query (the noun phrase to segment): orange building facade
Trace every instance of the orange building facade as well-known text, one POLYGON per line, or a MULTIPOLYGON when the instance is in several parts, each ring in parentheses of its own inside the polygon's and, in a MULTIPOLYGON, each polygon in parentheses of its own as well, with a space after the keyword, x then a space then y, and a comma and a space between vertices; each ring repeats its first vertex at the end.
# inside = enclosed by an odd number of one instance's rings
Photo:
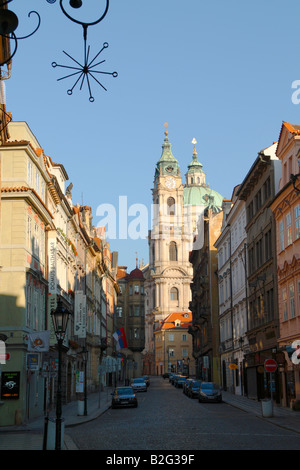
POLYGON ((293 125, 283 121, 279 138, 276 154, 281 162, 281 179, 279 185, 279 190, 271 205, 276 223, 276 244, 277 266, 278 298, 280 334, 278 341, 278 348, 282 353, 283 360, 279 366, 281 382, 281 402, 283 406, 292 407, 295 402, 300 400, 300 366, 291 354, 296 341, 300 341, 300 171, 300 125, 293 125), (299 174, 298 178, 294 176, 299 174))

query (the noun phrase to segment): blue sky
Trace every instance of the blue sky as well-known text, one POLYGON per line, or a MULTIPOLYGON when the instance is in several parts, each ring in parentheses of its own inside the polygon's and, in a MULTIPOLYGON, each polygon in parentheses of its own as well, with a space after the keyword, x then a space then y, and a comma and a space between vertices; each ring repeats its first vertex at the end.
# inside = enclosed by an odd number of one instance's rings
MULTIPOLYGON (((278 140, 282 121, 300 124, 300 105, 292 104, 292 83, 300 78, 299 44, 300 5, 293 1, 264 0, 248 2, 233 0, 185 0, 111 0, 108 13, 102 22, 88 29, 88 42, 91 46, 90 57, 95 55, 106 41, 110 46, 100 54, 99 60, 106 59, 99 69, 118 73, 118 77, 104 76, 100 78, 107 91, 94 82, 91 87, 96 101, 89 103, 87 87, 75 89, 71 97, 66 92, 74 83, 74 79, 56 80, 70 71, 50 66, 53 61, 66 65, 73 65, 63 50, 80 62, 83 56, 83 38, 81 26, 73 23, 62 14, 58 0, 51 5, 45 0, 15 0, 8 5, 20 17, 16 36, 23 36, 32 31, 36 23, 34 15, 28 18, 30 10, 39 11, 42 25, 32 37, 20 41, 13 61, 12 76, 6 83, 7 110, 12 113, 13 119, 26 121, 47 155, 64 165, 73 185, 73 203, 82 203, 92 207, 94 225, 101 224, 101 218, 95 215, 100 204, 113 204, 118 214, 119 196, 127 196, 128 205, 143 204, 150 208, 155 166, 161 155, 165 122, 169 123, 169 139, 184 176, 192 157, 192 139, 196 137, 198 157, 206 174, 206 182, 226 198, 230 198, 234 187, 242 181, 260 150, 278 140)), ((119 264, 134 269, 136 254, 148 262, 148 240, 110 240, 111 249, 119 252, 119 264)), ((92 22, 102 15, 105 0, 82 0, 89 9, 69 10, 79 18, 92 22)))

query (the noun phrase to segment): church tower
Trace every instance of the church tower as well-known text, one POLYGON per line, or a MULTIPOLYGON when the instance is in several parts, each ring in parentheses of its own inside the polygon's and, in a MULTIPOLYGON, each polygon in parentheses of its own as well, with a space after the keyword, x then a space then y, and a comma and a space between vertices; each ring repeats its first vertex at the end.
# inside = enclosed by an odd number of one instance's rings
POLYGON ((151 299, 148 299, 153 308, 155 323, 164 320, 171 312, 187 312, 190 299, 190 284, 192 277, 192 268, 187 255, 190 239, 184 229, 183 196, 183 186, 178 162, 173 155, 168 137, 168 132, 166 129, 161 157, 156 166, 152 193, 153 197, 153 225, 149 235, 149 262, 151 299))

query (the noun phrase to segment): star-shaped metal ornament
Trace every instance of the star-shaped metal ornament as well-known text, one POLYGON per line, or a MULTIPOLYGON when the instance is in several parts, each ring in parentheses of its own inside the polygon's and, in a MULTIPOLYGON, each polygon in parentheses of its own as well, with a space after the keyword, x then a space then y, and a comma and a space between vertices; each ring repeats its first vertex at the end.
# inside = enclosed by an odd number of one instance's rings
POLYGON ((76 70, 75 72, 60 78, 56 81, 59 81, 74 76, 79 75, 76 80, 74 84, 71 88, 67 90, 68 95, 72 95, 73 91, 76 86, 81 80, 80 89, 81 90, 86 80, 89 92, 89 101, 92 102, 95 100, 92 94, 91 86, 89 77, 93 78, 106 92, 107 90, 105 87, 93 74, 102 74, 111 75, 115 77, 119 76, 117 72, 108 72, 99 70, 95 70, 95 67, 105 62, 105 60, 95 63, 94 62, 98 56, 102 53, 102 51, 108 47, 108 43, 104 42, 102 49, 99 51, 91 61, 89 61, 90 46, 86 47, 86 42, 84 49, 84 65, 83 65, 66 52, 63 51, 70 59, 79 66, 70 66, 58 64, 56 62, 52 62, 52 67, 59 67, 66 68, 72 70, 76 70))

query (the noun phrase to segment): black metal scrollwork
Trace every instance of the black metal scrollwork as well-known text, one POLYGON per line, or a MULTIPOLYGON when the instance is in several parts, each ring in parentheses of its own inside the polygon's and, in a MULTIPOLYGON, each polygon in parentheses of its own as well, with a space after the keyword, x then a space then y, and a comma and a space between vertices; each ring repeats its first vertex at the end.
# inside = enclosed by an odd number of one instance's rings
POLYGON ((0 67, 10 62, 15 54, 17 50, 18 44, 18 40, 25 39, 33 35, 39 28, 41 23, 41 19, 39 13, 35 11, 29 11, 28 18, 33 14, 37 15, 38 21, 37 27, 29 34, 24 36, 17 37, 14 31, 18 28, 18 19, 16 15, 11 11, 3 7, 13 0, 8 0, 0 5, 2 8, 0 11, 0 35, 3 37, 14 41, 15 44, 13 52, 0 63, 0 67))
MULTIPOLYGON (((104 42, 102 47, 92 60, 89 59, 90 50, 90 46, 87 47, 87 31, 89 26, 92 26, 97 24, 104 19, 108 11, 109 5, 109 0, 106 0, 106 5, 103 14, 96 20, 92 22, 82 22, 72 17, 65 9, 63 5, 63 0, 60 0, 60 6, 62 11, 67 18, 83 27, 84 49, 84 60, 82 64, 76 60, 70 55, 67 52, 63 51, 77 66, 70 66, 58 64, 56 62, 52 62, 52 67, 60 67, 72 70, 76 70, 74 72, 58 79, 58 81, 74 76, 78 76, 73 86, 67 90, 68 95, 72 95, 74 89, 81 79, 80 90, 81 90, 86 80, 89 92, 89 101, 93 103, 94 99, 91 89, 90 77, 94 80, 106 91, 108 90, 104 86, 93 74, 102 74, 111 75, 114 77, 118 76, 117 72, 108 72, 100 70, 95 70, 95 67, 105 62, 105 60, 95 63, 96 58, 108 47, 108 43, 104 42)), ((81 0, 70 0, 70 5, 74 8, 79 8, 83 5, 81 0)))

